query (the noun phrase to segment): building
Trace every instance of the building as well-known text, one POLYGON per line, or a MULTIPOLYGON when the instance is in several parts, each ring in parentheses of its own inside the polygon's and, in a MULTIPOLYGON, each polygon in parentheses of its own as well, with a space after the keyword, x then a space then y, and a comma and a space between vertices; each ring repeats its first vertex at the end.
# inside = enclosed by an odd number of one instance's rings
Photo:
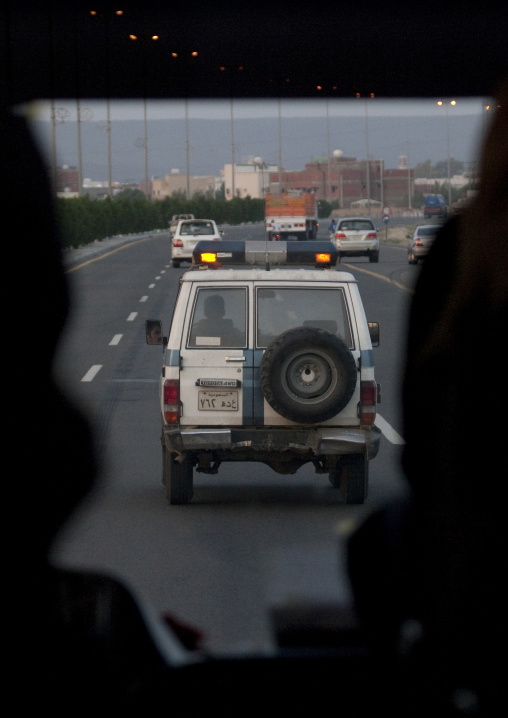
POLYGON ((352 203, 369 199, 384 206, 411 206, 410 200, 413 190, 413 171, 399 162, 398 169, 386 169, 383 160, 360 160, 344 157, 340 154, 335 154, 329 159, 319 158, 306 164, 304 170, 290 172, 283 170, 279 173, 270 173, 270 185, 283 191, 297 190, 315 193, 319 200, 338 201, 340 207, 346 209, 351 207, 352 203))
POLYGON ((154 177, 151 182, 151 194, 152 200, 161 200, 167 197, 172 197, 175 193, 191 198, 196 194, 200 194, 214 198, 217 191, 219 191, 222 182, 221 178, 212 175, 208 176, 199 176, 180 174, 178 170, 174 170, 169 174, 165 175, 163 179, 154 177))
POLYGON ((64 166, 56 168, 55 178, 56 184, 55 190, 58 196, 79 196, 80 191, 79 184, 79 173, 76 167, 64 165, 64 166))
POLYGON ((264 198, 269 190, 271 173, 276 172, 279 168, 275 165, 269 165, 263 162, 261 158, 252 158, 245 164, 235 164, 233 169, 233 164, 225 164, 222 173, 224 185, 225 199, 230 201, 234 197, 244 198, 248 196, 252 198, 264 198))

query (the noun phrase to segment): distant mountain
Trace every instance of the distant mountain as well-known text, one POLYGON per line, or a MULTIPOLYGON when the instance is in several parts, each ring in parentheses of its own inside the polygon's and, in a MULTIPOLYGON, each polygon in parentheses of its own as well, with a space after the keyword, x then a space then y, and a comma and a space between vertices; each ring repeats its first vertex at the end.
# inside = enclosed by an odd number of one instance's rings
MULTIPOLYGON (((218 175, 225 164, 234 161, 238 164, 246 163, 250 157, 260 157, 269 164, 278 164, 279 150, 282 167, 287 170, 300 170, 316 156, 324 156, 336 149, 342 150, 344 156, 365 159, 367 150, 371 159, 384 159, 386 168, 397 168, 399 155, 405 155, 411 167, 430 159, 434 163, 447 158, 447 133, 444 118, 399 116, 395 117, 368 117, 368 133, 364 119, 348 117, 330 120, 328 134, 325 118, 283 118, 281 125, 281 141, 279 149, 279 125, 277 118, 240 119, 234 121, 232 134, 230 120, 189 119, 187 133, 185 120, 149 120, 147 124, 148 177, 162 177, 174 170, 186 174, 188 161, 190 175, 218 175)), ((111 122, 111 168, 113 180, 120 182, 141 182, 145 176, 144 122, 140 120, 117 120, 111 122)), ((81 138, 83 177, 95 180, 108 179, 108 156, 107 133, 103 122, 81 122, 81 138)), ((481 119, 479 115, 459 115, 450 120, 449 143, 450 156, 471 166, 476 160, 481 119)), ((56 165, 78 166, 77 124, 74 120, 55 125, 56 165)), ((51 130, 49 122, 35 121, 34 131, 41 144, 49 167, 51 163, 51 130)))

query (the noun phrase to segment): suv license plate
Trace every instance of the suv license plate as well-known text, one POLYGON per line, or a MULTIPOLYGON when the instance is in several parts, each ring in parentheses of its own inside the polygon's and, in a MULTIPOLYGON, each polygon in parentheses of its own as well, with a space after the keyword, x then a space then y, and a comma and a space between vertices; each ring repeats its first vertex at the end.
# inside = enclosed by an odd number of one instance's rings
POLYGON ((238 411, 238 391, 208 391, 199 391, 198 402, 198 407, 199 411, 238 411))

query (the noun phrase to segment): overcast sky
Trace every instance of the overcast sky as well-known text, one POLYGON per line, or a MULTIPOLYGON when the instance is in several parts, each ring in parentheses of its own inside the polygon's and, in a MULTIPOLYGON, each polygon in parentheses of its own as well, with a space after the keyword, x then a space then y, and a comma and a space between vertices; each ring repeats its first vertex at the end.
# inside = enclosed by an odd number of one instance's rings
MULTIPOLYGON (((227 163, 234 161, 240 164, 248 162, 250 157, 261 157, 270 164, 279 163, 287 170, 301 169, 316 156, 326 156, 337 148, 348 157, 383 159, 389 168, 397 166, 401 155, 405 155, 411 166, 429 160, 434 163, 450 156, 465 163, 468 169, 476 164, 480 137, 484 133, 489 115, 484 109, 486 102, 479 98, 459 98, 452 107, 448 97, 440 107, 436 99, 400 100, 372 99, 330 100, 201 100, 143 101, 110 101, 109 106, 114 177, 116 181, 140 181, 144 172, 143 137, 147 136, 147 158, 149 175, 162 177, 175 170, 198 175, 216 174, 227 163), (148 127, 144 128, 145 108, 148 127)), ((57 165, 77 166, 76 101, 56 99, 53 104, 56 122, 51 128, 51 103, 37 103, 30 106, 30 118, 44 121, 35 123, 42 150, 51 162, 51 131, 54 130, 57 165)), ((91 101, 81 100, 80 104, 82 153, 85 177, 101 178, 107 175, 106 152, 107 100, 91 101)))
MULTIPOLYGON (((441 98, 422 100, 353 99, 349 100, 303 100, 285 99, 280 101, 274 100, 188 100, 161 101, 148 100, 146 104, 147 119, 178 119, 186 117, 200 119, 235 119, 259 117, 291 117, 327 117, 367 116, 438 116, 447 106, 450 113, 463 114, 481 114, 487 102, 486 98, 458 98, 455 105, 450 105, 451 98, 441 98), (436 104, 439 99, 443 100, 443 106, 436 104)), ((130 119, 143 119, 145 110, 143 101, 111 101, 109 109, 111 120, 130 119)), ((107 113, 107 101, 80 101, 82 115, 86 113, 95 120, 106 119, 107 113)), ((55 110, 66 110, 66 119, 76 120, 77 103, 56 99, 54 103, 55 110)), ((49 103, 33 103, 32 112, 40 119, 50 120, 51 107, 49 103)))

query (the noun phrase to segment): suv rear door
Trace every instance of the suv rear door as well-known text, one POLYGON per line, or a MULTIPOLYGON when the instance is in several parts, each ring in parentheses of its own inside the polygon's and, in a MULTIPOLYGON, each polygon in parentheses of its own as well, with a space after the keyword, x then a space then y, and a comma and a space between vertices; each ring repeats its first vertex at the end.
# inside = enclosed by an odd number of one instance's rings
POLYGON ((252 423, 252 352, 249 348, 250 325, 248 320, 249 294, 248 284, 240 282, 213 286, 192 282, 187 315, 183 328, 181 343, 180 396, 182 407, 181 426, 214 426, 219 424, 234 426, 252 423))

